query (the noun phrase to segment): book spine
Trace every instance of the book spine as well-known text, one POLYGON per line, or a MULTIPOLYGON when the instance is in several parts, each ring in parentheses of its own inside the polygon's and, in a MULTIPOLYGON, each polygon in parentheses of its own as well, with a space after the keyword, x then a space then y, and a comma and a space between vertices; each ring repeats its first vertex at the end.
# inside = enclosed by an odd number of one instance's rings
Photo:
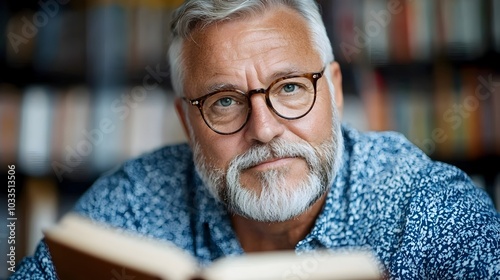
POLYGON ((28 88, 24 94, 21 107, 20 139, 19 144, 18 161, 21 169, 25 171, 28 175, 40 176, 45 175, 50 171, 50 145, 52 134, 53 113, 54 109, 52 95, 48 88, 39 86, 28 88))
POLYGON ((409 1, 403 0, 405 1, 400 1, 403 3, 401 12, 394 14, 391 26, 391 39, 392 43, 391 45, 392 61, 399 63, 406 63, 412 60, 411 59, 409 37, 410 24, 408 16, 410 12, 410 8, 408 4, 409 1))
POLYGON ((466 68, 462 70, 462 77, 463 85, 462 89, 463 99, 462 107, 464 111, 464 136, 466 144, 464 153, 466 158, 474 159, 485 153, 483 150, 482 139, 482 129, 484 131, 481 111, 483 110, 482 102, 476 97, 475 90, 477 87, 477 83, 478 71, 473 68, 466 68))
POLYGON ((377 1, 365 0, 363 3, 363 25, 362 23, 363 30, 362 30, 366 37, 367 44, 365 52, 367 53, 368 60, 372 65, 383 64, 387 64, 389 61, 389 28, 392 17, 391 13, 387 9, 387 1, 377 1))
POLYGON ((160 146, 165 143, 164 134, 162 122, 153 122, 150 120, 165 120, 165 122, 171 121, 165 118, 165 110, 166 102, 165 93, 160 90, 156 90, 149 92, 147 98, 141 102, 141 104, 131 112, 129 129, 125 130, 130 133, 127 138, 130 139, 129 148, 129 156, 135 157, 160 146))
MULTIPOLYGON (((496 155, 500 155, 500 99, 500 86, 494 84, 492 85, 488 85, 490 86, 491 100, 492 98, 491 103, 493 107, 493 112, 494 126, 493 126, 495 133, 495 139, 494 143, 496 143, 495 148, 494 150, 496 155)), ((500 83, 500 74, 495 74, 497 75, 493 75, 493 83, 500 83)))
POLYGON ((409 36, 411 55, 414 60, 421 61, 427 61, 431 59, 433 47, 433 28, 435 25, 435 4, 430 0, 422 0, 418 1, 409 1, 410 11, 411 23, 409 27, 409 36))
POLYGON ((494 48, 498 54, 499 52, 500 54, 500 1, 496 0, 491 0, 492 7, 491 11, 492 27, 492 35, 494 48))
POLYGON ((16 161, 16 151, 18 151, 19 133, 20 122, 19 121, 21 102, 20 92, 16 87, 5 85, 0 85, 0 163, 3 167, 9 164, 14 164, 16 161))
POLYGON ((435 80, 434 99, 435 108, 434 117, 434 126, 440 128, 441 128, 443 136, 441 141, 434 143, 435 147, 433 147, 432 152, 436 152, 436 154, 443 158, 451 158, 453 153, 453 142, 452 138, 454 134, 452 128, 449 124, 451 116, 449 114, 450 106, 454 102, 450 93, 452 92, 452 76, 451 69, 443 65, 438 65, 435 73, 434 82, 435 80))
POLYGON ((394 129, 390 117, 392 110, 391 101, 388 95, 388 90, 386 82, 381 74, 377 72, 372 73, 368 72, 363 73, 364 84, 364 88, 361 93, 362 98, 365 105, 365 110, 370 130, 380 131, 394 129))
POLYGON ((131 112, 136 105, 127 96, 124 90, 120 88, 110 89, 95 89, 94 108, 91 123, 93 128, 99 135, 99 141, 96 140, 96 144, 92 147, 92 154, 89 161, 92 167, 94 172, 100 172, 111 168, 126 158, 125 152, 125 145, 127 138, 124 131, 130 118, 131 112))

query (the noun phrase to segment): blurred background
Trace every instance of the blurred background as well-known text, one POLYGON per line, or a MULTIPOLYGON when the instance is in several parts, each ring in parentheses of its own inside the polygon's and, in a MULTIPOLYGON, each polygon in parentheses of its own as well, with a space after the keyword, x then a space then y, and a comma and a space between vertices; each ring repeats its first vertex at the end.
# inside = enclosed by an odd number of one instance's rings
MULTIPOLYGON (((0 193, 0 220, 7 222, 7 179, 8 165, 15 165, 16 225, 16 261, 32 253, 42 234, 41 229, 51 225, 72 207, 78 197, 89 188, 96 178, 127 160, 166 144, 184 142, 185 138, 173 107, 174 94, 171 89, 166 56, 170 38, 169 27, 172 11, 182 0, 95 0, 91 1, 61 0, 16 1, 3 0, 0 4, 0 171, 5 174, 0 193)), ((345 100, 344 121, 361 130, 394 130, 402 133, 434 159, 454 164, 462 169, 500 205, 500 27, 500 0, 325 0, 319 1, 336 57, 343 71, 345 100)), ((5 264, 9 233, 4 225, 0 229, 0 262, 5 264)), ((8 275, 6 270, 0 272, 0 278, 8 275)))

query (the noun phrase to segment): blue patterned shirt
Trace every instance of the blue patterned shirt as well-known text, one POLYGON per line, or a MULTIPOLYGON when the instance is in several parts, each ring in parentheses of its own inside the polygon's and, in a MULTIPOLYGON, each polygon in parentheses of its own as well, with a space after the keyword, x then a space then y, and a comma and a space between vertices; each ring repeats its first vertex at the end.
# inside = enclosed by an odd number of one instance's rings
MULTIPOLYGON (((343 164, 327 196, 325 204, 310 233, 295 246, 298 253, 321 248, 337 249, 354 248, 371 248, 393 279, 500 279, 500 214, 495 210, 489 197, 481 190, 475 187, 469 178, 457 168, 431 160, 402 136, 396 133, 362 133, 343 125, 343 135, 345 142, 343 164)), ((98 221, 160 239, 169 240, 193 255, 203 264, 208 264, 219 257, 244 253, 231 226, 229 216, 224 207, 209 194, 195 170, 191 150, 187 144, 164 147, 164 148, 126 163, 118 170, 99 179, 94 185, 77 203, 75 210, 98 221)), ((47 246, 41 242, 34 256, 24 259, 11 279, 56 279, 47 246)))

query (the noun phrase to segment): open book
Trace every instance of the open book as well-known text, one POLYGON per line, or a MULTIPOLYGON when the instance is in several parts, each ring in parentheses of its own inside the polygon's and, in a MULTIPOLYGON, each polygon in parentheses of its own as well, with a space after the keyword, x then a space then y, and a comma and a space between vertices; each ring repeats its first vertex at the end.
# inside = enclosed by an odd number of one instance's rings
POLYGON ((318 252, 298 256, 293 251, 285 252, 252 253, 236 257, 227 257, 217 260, 207 268, 199 268, 195 258, 177 247, 167 242, 155 240, 132 234, 122 232, 107 226, 98 224, 75 214, 69 214, 56 226, 44 232, 56 271, 61 280, 95 279, 118 280, 139 280, 146 279, 191 280, 197 279, 214 280, 299 279, 321 280, 332 279, 382 279, 383 275, 375 258, 367 252, 334 253, 318 252))

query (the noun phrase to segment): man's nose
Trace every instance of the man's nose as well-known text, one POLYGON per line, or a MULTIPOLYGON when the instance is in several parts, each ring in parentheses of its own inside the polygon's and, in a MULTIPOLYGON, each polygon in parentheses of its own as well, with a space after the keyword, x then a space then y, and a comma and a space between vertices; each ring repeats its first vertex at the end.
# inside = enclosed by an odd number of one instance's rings
POLYGON ((261 94, 255 94, 251 96, 250 101, 252 110, 249 118, 245 132, 245 137, 248 142, 253 142, 268 143, 273 139, 283 134, 285 130, 284 124, 281 122, 281 118, 275 114, 266 102, 265 95, 261 94))

